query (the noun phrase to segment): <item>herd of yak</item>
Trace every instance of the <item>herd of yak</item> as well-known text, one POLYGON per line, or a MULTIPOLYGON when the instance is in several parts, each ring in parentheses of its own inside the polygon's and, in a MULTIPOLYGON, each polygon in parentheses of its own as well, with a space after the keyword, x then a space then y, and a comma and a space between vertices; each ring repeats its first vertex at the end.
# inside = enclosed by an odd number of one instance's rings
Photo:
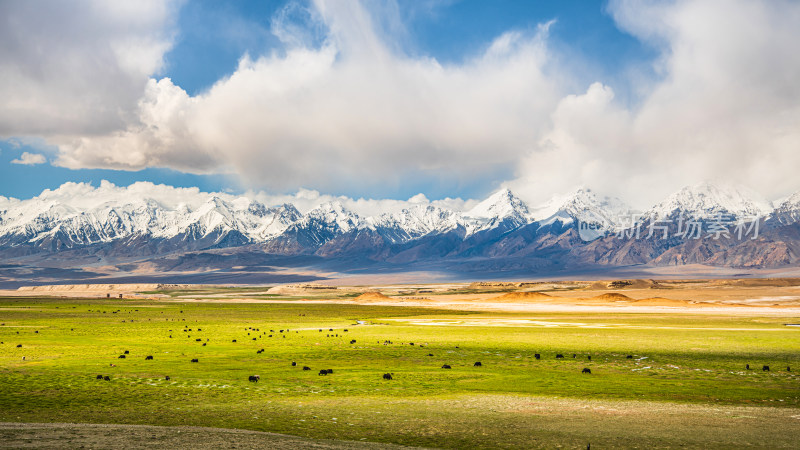
MULTIPOLYGON (((259 328, 247 327, 244 331, 248 331, 247 335, 250 336, 252 332, 262 333, 256 337, 251 337, 254 341, 263 336, 266 336, 270 338, 274 335, 282 335, 283 338, 286 338, 286 334, 291 330, 287 329, 273 330, 268 331, 273 334, 267 335, 267 331, 261 332, 259 328)), ((317 374, 321 376, 333 374, 333 369, 321 369, 317 374)), ((250 375, 247 379, 251 382, 257 382, 261 379, 259 375, 250 375)), ((96 375, 96 379, 101 380, 110 381, 110 376, 106 375, 96 375)), ((393 373, 384 373, 382 377, 385 380, 393 380, 393 373)), ((117 357, 124 360, 130 353, 127 349, 117 357)), ((585 366, 580 373, 591 374, 591 369, 585 366)), ((325 337, 340 337, 338 333, 334 334, 328 333, 325 337)), ((762 371, 770 371, 769 365, 762 365, 762 371)), ((483 367, 482 363, 478 361, 473 364, 473 367, 483 367)), ((555 359, 564 359, 564 354, 556 354, 555 359)), ((445 364, 440 367, 443 369, 451 369, 450 364, 445 364)), ((193 332, 192 328, 184 327, 183 332, 193 332)), ((302 371, 309 371, 312 369, 307 366, 302 366, 302 371)), ((144 360, 152 360, 155 358, 151 355, 147 355, 144 360)), ((541 359, 541 354, 537 353, 533 355, 537 360, 541 359)), ((199 358, 194 358, 190 360, 193 363, 199 363, 199 358)), ((257 355, 263 353, 265 349, 256 350, 257 355)), ((349 341, 351 345, 356 343, 355 338, 349 341)), ((746 370, 751 370, 750 364, 745 365, 746 370)), ((392 342, 387 340, 383 344, 385 345, 392 344, 392 342)), ((626 359, 632 359, 634 355, 627 355, 626 359)), ((787 366, 785 371, 790 372, 791 370, 790 366, 787 366)), ((17 344, 15 348, 22 348, 22 344, 17 344)), ((291 362, 291 366, 297 366, 297 362, 291 362)), ((197 337, 195 341, 200 342, 203 340, 197 337)), ((572 358, 576 358, 578 354, 572 354, 572 358)), ((591 361, 591 355, 587 355, 587 359, 591 361)), ((165 379, 170 381, 170 376, 166 376, 165 379)), ((196 331, 201 332, 202 328, 197 328, 196 331)), ((331 328, 327 330, 330 332, 335 331, 331 328)), ((112 362, 111 367, 117 367, 112 362)), ((238 342, 234 338, 231 342, 238 342)), ((428 352, 427 356, 434 356, 428 352)), ((323 329, 319 329, 318 332, 323 332, 323 329)), ((348 329, 344 329, 343 332, 348 332, 348 329)), ((206 346, 206 341, 201 345, 206 346)), ((187 338, 192 337, 187 334, 187 338)), ((170 333, 169 338, 173 337, 170 333)), ((414 345, 414 342, 408 345, 414 345)), ((418 347, 424 347, 422 344, 418 347)), ((38 330, 34 332, 39 333, 38 330)), ((23 356, 23 360, 26 358, 23 356)))
MULTIPOLYGON (((271 330, 268 336, 266 331, 262 332, 258 328, 248 327, 244 329, 249 337, 253 331, 262 333, 257 337, 253 337, 252 341, 264 336, 271 338, 275 335, 281 335, 285 338, 290 329, 279 329, 277 334, 275 330, 271 330)), ((321 369, 318 373, 319 376, 325 376, 329 374, 333 374, 333 369, 321 369)), ((248 381, 253 382, 260 382, 260 375, 248 375, 248 381)), ((385 380, 392 380, 394 373, 384 373, 382 377, 385 380)), ((97 375, 96 379, 101 380, 110 381, 110 377, 106 375, 97 375)), ((591 368, 585 367, 581 371, 582 374, 592 374, 591 368)), ((124 359, 129 355, 129 351, 125 350, 118 358, 124 359)), ((555 359, 565 359, 564 355, 559 353, 555 355, 555 359)), ((479 360, 473 364, 473 367, 482 367, 483 365, 479 360)), ((452 367, 448 364, 442 364, 441 369, 451 369, 452 367)), ((541 359, 541 354, 535 352, 534 357, 537 361, 541 359)), ((308 366, 302 366, 302 371, 308 371, 313 370, 308 366)), ((763 365, 762 371, 770 371, 769 365, 763 365)), ((329 334, 325 337, 340 337, 339 334, 329 334)), ((153 355, 147 355, 144 360, 153 360, 153 355)), ((256 351, 257 355, 262 353, 266 350, 262 348, 256 351)), ((184 327, 183 332, 192 332, 192 329, 184 327)), ((190 360, 193 363, 198 363, 200 359, 194 358, 190 360)), ((392 341, 385 340, 382 345, 392 344, 392 341)), ((297 367, 297 362, 291 361, 291 367, 297 367)), ((354 338, 348 342, 352 345, 357 342, 354 338)), ((626 355, 626 359, 633 359, 633 355, 626 355)), ((745 369, 751 370, 750 365, 746 364, 745 369)), ((592 361, 591 355, 587 355, 587 360, 592 361)), ((787 366, 785 371, 791 371, 791 367, 787 366)), ((572 354, 573 359, 577 358, 577 354, 572 354)), ((203 331, 200 327, 195 331, 203 331)), ((434 356, 431 352, 426 356, 434 356)), ((197 338, 196 341, 199 342, 203 340, 197 338)), ((169 375, 164 378, 170 380, 169 375)), ((318 332, 323 332, 323 329, 319 329, 318 332)), ((348 329, 344 329, 343 332, 348 332, 348 329)), ((327 331, 332 332, 332 327, 327 331)), ((232 342, 238 342, 234 338, 232 342)), ((206 346, 206 342, 201 345, 206 346)), ((414 343, 409 343, 409 345, 414 345, 414 343)), ((116 365, 111 364, 112 368, 116 365)), ((422 344, 418 347, 424 347, 422 344)), ((168 338, 172 338, 171 334, 168 338)))

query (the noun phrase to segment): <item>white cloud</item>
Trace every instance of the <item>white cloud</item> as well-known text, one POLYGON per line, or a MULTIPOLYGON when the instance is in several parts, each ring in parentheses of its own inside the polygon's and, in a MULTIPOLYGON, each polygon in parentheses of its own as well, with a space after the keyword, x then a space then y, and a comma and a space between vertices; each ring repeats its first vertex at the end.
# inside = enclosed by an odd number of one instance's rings
POLYGON ((416 58, 397 52, 375 28, 371 14, 358 3, 318 1, 310 20, 320 20, 327 34, 321 47, 309 47, 305 36, 291 40, 292 27, 280 27, 280 37, 291 44, 283 54, 278 52, 256 58, 243 57, 236 72, 194 98, 167 79, 149 81, 138 106, 138 116, 123 129, 103 136, 78 136, 59 140, 61 152, 58 164, 68 167, 100 167, 130 169, 158 166, 199 173, 226 171, 238 173, 250 186, 288 192, 302 185, 325 191, 367 191, 378 186, 395 186, 435 177, 445 184, 464 185, 497 173, 497 167, 512 167, 522 149, 535 142, 540 127, 559 98, 559 85, 542 72, 547 59, 545 42, 546 28, 532 34, 509 32, 499 37, 487 50, 461 64, 443 65, 430 58, 416 58))
MULTIPOLYGON (((317 0, 308 7, 292 3, 275 16, 271 27, 286 47, 264 55, 243 56, 236 71, 199 95, 191 96, 169 79, 152 79, 170 42, 171 7, 143 2, 144 14, 121 13, 107 4, 80 3, 78 8, 91 24, 85 31, 74 24, 80 22, 57 1, 31 41, 15 44, 23 34, 16 29, 0 31, 0 70, 9 101, 0 107, 0 133, 41 134, 60 146, 57 163, 70 168, 97 167, 135 170, 147 167, 165 167, 197 173, 226 172, 237 174, 252 188, 293 193, 300 185, 314 189, 283 197, 309 208, 329 192, 393 192, 414 183, 454 187, 499 184, 498 174, 517 173, 504 183, 533 204, 582 184, 646 207, 680 187, 706 179, 720 179, 751 186, 772 199, 798 189, 795 172, 800 165, 800 65, 796 44, 800 39, 800 3, 785 0, 611 1, 608 9, 619 27, 660 52, 654 64, 656 76, 630 88, 640 100, 631 106, 617 99, 608 81, 599 79, 581 91, 568 90, 581 62, 559 67, 547 44, 547 22, 535 34, 509 30, 464 62, 447 64, 403 52, 404 29, 395 5, 368 8, 355 1, 317 0), (49 52, 44 59, 32 56, 40 41, 49 52), (136 24, 120 26, 134 17, 136 24), (64 25, 53 19, 64 15, 64 25)), ((20 3, 1 3, 0 12, 27 24, 42 7, 19 7, 20 3)), ((388 210, 396 206, 372 200, 347 200, 353 209, 388 210)))
POLYGON ((699 1, 647 2, 621 0, 610 3, 610 11, 621 28, 661 50, 661 57, 654 64, 660 78, 652 81, 640 104, 628 108, 615 101, 611 89, 595 82, 584 94, 565 97, 552 114, 552 128, 520 165, 519 178, 509 184, 528 191, 529 198, 545 192, 561 192, 576 184, 583 184, 630 200, 639 207, 646 207, 670 192, 705 179, 719 179, 751 186, 772 199, 798 189, 796 171, 800 164, 800 63, 796 45, 800 40, 800 3, 784 1, 699 1))
POLYGON ((301 213, 305 213, 326 202, 340 202, 346 208, 363 217, 376 216, 386 213, 395 213, 415 205, 428 204, 458 211, 468 210, 477 201, 448 198, 431 202, 419 194, 408 200, 367 199, 363 198, 354 199, 344 196, 325 195, 313 190, 301 189, 292 194, 275 195, 260 191, 249 191, 240 195, 220 192, 204 192, 195 187, 184 188, 146 182, 137 182, 127 186, 119 186, 104 180, 96 187, 89 183, 66 182, 54 190, 47 189, 34 198, 21 200, 0 196, 0 213, 6 210, 14 210, 22 214, 29 214, 39 209, 25 206, 34 204, 48 208, 54 204, 62 204, 79 211, 88 211, 113 205, 119 206, 146 202, 155 203, 165 210, 176 210, 185 208, 196 210, 215 196, 231 204, 245 208, 253 201, 257 201, 269 207, 277 206, 288 203, 294 205, 301 213))
POLYGON ((36 165, 45 163, 46 159, 44 155, 40 154, 34 154, 27 152, 23 152, 18 159, 14 159, 10 162, 14 164, 29 165, 36 165))
POLYGON ((36 2, 16 1, 0 1, 0 15, 3 19, 0 36, 0 96, 4 100, 0 106, 0 136, 40 135, 50 137, 61 134, 78 135, 104 134, 125 125, 135 108, 147 79, 162 67, 164 54, 171 46, 170 22, 176 9, 175 1, 144 0, 111 2, 86 0, 69 1, 45 0, 36 2))

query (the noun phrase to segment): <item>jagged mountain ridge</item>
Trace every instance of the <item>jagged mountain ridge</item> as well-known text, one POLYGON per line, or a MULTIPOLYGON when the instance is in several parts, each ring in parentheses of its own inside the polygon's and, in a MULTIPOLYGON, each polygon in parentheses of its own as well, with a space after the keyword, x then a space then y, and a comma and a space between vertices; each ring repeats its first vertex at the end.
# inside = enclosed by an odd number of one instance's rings
POLYGON ((196 188, 175 188, 140 182, 122 189, 104 181, 99 188, 72 182, 27 201, 0 198, 0 254, 11 256, 74 251, 84 254, 98 253, 105 256, 147 258, 168 254, 212 249, 246 247, 271 255, 306 255, 331 259, 364 260, 406 265, 422 261, 491 260, 493 266, 502 267, 505 261, 517 267, 576 267, 586 265, 670 264, 706 263, 746 267, 762 265, 775 266, 796 263, 800 240, 793 228, 800 218, 800 192, 783 201, 775 208, 743 189, 704 183, 682 189, 640 215, 644 221, 681 214, 698 219, 710 219, 722 213, 735 217, 766 216, 764 233, 758 240, 691 241, 687 239, 620 239, 614 235, 629 226, 634 211, 617 199, 601 198, 589 189, 581 188, 532 208, 507 189, 500 190, 465 211, 450 210, 425 202, 412 204, 397 212, 364 217, 348 210, 341 201, 325 202, 303 214, 292 204, 269 206, 247 197, 218 193, 202 193, 196 188), (599 224, 606 237, 585 243, 576 227, 578 221, 599 224))

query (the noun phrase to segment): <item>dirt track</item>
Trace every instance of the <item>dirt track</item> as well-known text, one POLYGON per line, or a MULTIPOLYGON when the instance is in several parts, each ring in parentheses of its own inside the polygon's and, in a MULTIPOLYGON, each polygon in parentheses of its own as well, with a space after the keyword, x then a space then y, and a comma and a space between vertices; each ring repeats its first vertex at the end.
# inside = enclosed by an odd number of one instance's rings
POLYGON ((136 425, 47 423, 16 423, 0 422, 0 448, 37 448, 41 449, 82 448, 127 449, 166 448, 172 449, 265 448, 280 450, 301 448, 316 449, 391 449, 410 448, 393 445, 360 442, 325 440, 316 440, 286 435, 245 430, 195 427, 168 427, 136 425))

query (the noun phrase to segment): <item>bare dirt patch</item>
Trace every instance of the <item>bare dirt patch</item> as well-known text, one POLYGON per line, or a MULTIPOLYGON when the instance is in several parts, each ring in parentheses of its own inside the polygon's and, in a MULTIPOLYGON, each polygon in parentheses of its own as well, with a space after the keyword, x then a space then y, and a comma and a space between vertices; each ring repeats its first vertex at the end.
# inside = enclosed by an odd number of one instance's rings
POLYGON ((137 425, 51 423, 14 423, 0 422, 0 448, 91 448, 124 449, 164 448, 179 449, 256 448, 266 448, 279 450, 303 448, 316 449, 386 449, 409 448, 392 445, 375 443, 311 439, 294 436, 245 430, 196 427, 172 427, 137 425))

